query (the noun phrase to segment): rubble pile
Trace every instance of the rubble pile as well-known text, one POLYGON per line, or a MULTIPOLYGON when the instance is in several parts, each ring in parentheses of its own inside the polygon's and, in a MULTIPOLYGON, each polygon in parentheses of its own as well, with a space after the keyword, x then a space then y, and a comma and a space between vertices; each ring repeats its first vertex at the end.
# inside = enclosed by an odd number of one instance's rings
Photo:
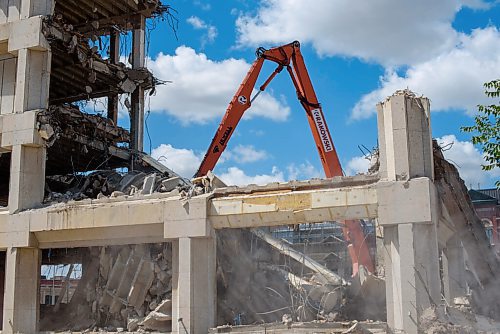
POLYGON ((440 146, 434 140, 435 185, 449 215, 457 229, 466 253, 467 284, 471 292, 471 302, 474 312, 500 321, 500 259, 490 247, 480 219, 476 214, 464 182, 460 177, 457 168, 445 159, 440 146))
MULTIPOLYGON (((354 318, 348 312, 357 308, 358 298, 366 298, 367 280, 373 282, 367 273, 357 284, 351 284, 303 254, 299 255, 308 261, 298 261, 285 249, 278 249, 253 231, 241 228, 217 231, 217 325, 244 325, 256 323, 274 323, 283 321, 290 324, 300 322, 320 321, 330 323, 354 318)), ((41 326, 42 330, 90 330, 115 331, 119 330, 138 331, 171 331, 172 317, 172 251, 170 243, 121 246, 91 247, 83 263, 83 275, 69 304, 57 312, 49 310, 43 312, 41 326)), ((372 320, 385 320, 383 315, 377 315, 372 320)), ((363 320, 369 318, 363 312, 358 312, 363 320)), ((386 309, 378 306, 378 311, 386 309)))
POLYGON ((500 328, 500 323, 493 320, 477 314, 473 312, 470 301, 468 297, 459 297, 454 298, 453 305, 449 305, 438 307, 432 307, 425 310, 421 317, 421 332, 431 334, 459 334, 466 333, 483 334, 498 333, 500 328))
MULTIPOLYGON (((53 16, 44 17, 43 28, 44 35, 49 42, 54 56, 54 63, 52 76, 54 80, 50 92, 50 104, 56 104, 106 96, 111 93, 128 94, 133 93, 137 87, 154 90, 155 85, 163 83, 151 74, 146 68, 134 69, 129 68, 123 63, 112 63, 109 58, 104 60, 101 40, 98 32, 87 34, 77 31, 74 26, 66 21, 61 13, 53 16), (71 74, 76 80, 72 81, 67 79, 71 74), (70 63, 72 67, 60 65, 70 63), (77 83, 84 83, 83 87, 77 83)), ((93 22, 98 26, 93 29, 98 28, 99 22, 93 22)))
POLYGON ((55 141, 61 138, 72 139, 86 138, 88 140, 99 140, 103 142, 113 144, 128 143, 130 140, 130 135, 128 131, 120 127, 115 126, 110 119, 95 115, 84 113, 76 106, 69 104, 63 105, 51 105, 48 109, 38 112, 37 117, 37 123, 39 134, 46 142, 46 147, 51 147, 55 141))
POLYGON ((340 277, 304 254, 287 247, 285 243, 275 239, 263 231, 239 229, 219 230, 217 234, 218 316, 218 324, 228 324, 237 325, 257 323, 270 323, 287 319, 291 322, 305 322, 319 320, 330 322, 349 319, 353 319, 351 312, 359 315, 359 319, 385 320, 385 285, 384 281, 364 272, 364 276, 355 278, 352 285, 350 279, 340 277), (370 298, 370 303, 366 303, 363 298, 370 298), (366 309, 360 306, 366 304, 366 309))
POLYGON ((355 321, 335 322, 330 322, 318 321, 303 323, 299 322, 291 323, 283 321, 283 323, 263 324, 257 324, 241 326, 221 326, 209 330, 208 334, 223 333, 234 333, 273 334, 289 333, 302 334, 309 334, 311 333, 322 334, 385 334, 392 333, 386 323, 381 322, 363 321, 355 321))
POLYGON ((48 330, 69 330, 120 331, 126 330, 131 331, 143 330, 156 331, 170 331, 172 316, 172 265, 171 260, 172 252, 170 243, 157 244, 101 247, 92 247, 82 278, 72 299, 66 309, 57 314, 49 312, 45 312, 45 316, 41 321, 41 328, 48 330))
POLYGON ((45 203, 64 202, 71 200, 94 199, 99 199, 103 197, 111 197, 134 196, 147 195, 155 192, 177 194, 192 192, 200 193, 204 192, 201 187, 194 188, 188 181, 178 176, 165 176, 161 174, 153 173, 150 174, 139 171, 134 171, 123 174, 113 170, 104 170, 102 171, 95 171, 87 175, 64 175, 48 176, 46 179, 46 192, 45 203))

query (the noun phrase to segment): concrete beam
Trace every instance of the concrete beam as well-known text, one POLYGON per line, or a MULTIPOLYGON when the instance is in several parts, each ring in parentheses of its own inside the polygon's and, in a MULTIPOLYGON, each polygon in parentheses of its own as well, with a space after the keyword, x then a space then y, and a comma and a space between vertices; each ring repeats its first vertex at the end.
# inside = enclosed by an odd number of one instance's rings
POLYGON ((208 218, 208 210, 211 194, 208 194, 195 197, 188 200, 181 201, 177 198, 173 198, 165 202, 164 219, 164 237, 167 239, 174 239, 190 237, 209 237, 212 233, 212 227, 208 218))
MULTIPOLYGON (((23 233, 19 244, 26 245, 36 238, 41 248, 58 246, 71 247, 88 243, 95 245, 104 244, 108 238, 110 243, 123 244, 125 240, 130 241, 134 235, 142 242, 157 242, 185 237, 210 237, 213 228, 229 228, 273 226, 306 222, 363 218, 373 218, 377 216, 377 192, 374 184, 356 187, 314 190, 274 192, 212 198, 213 194, 197 196, 187 200, 168 194, 157 194, 140 198, 125 198, 78 201, 8 215, 0 213, 0 219, 9 223, 5 226, 17 226, 17 230, 0 228, 0 235, 4 232, 5 239, 0 238, 0 248, 13 245, 7 242, 10 233, 23 233), (162 228, 164 233, 157 234, 162 228)), ((40 166, 40 164, 31 163, 30 166, 40 166)), ((37 179, 44 179, 38 175, 37 179)))
POLYGON ((138 224, 116 227, 96 228, 89 228, 74 230, 45 231, 41 232, 29 233, 36 239, 36 243, 40 249, 57 248, 67 248, 82 247, 101 246, 122 245, 152 243, 159 243, 167 241, 163 237, 163 224, 138 224))
POLYGON ((37 247, 38 243, 34 234, 29 232, 29 220, 20 215, 9 215, 8 210, 0 211, 0 249, 6 249, 10 247, 18 248, 29 247, 37 247))
POLYGON ((30 228, 32 232, 75 230, 90 228, 101 228, 123 226, 128 226, 150 224, 159 224, 163 223, 163 202, 156 200, 140 200, 136 201, 125 201, 106 203, 98 203, 78 205, 61 205, 22 213, 30 216, 30 228))
POLYGON ((0 123, 2 123, 0 130, 0 143, 2 147, 10 149, 15 145, 43 146, 44 143, 36 128, 37 120, 37 110, 22 113, 12 114, 8 114, 0 116, 0 123))
POLYGON ((440 214, 440 204, 435 186, 430 179, 424 177, 408 180, 410 181, 398 181, 386 182, 382 181, 377 184, 378 212, 378 222, 382 225, 390 225, 404 223, 420 223, 438 221, 440 214))
POLYGON ((10 23, 9 27, 8 48, 8 52, 15 53, 22 49, 30 49, 40 51, 46 51, 50 50, 50 46, 43 33, 43 16, 35 16, 10 23))
MULTIPOLYGON (((42 23, 44 14, 40 14, 40 16, 33 16, 15 20, 13 21, 0 24, 0 44, 6 44, 5 51, 16 55, 20 49, 29 49, 41 51, 46 51, 50 49, 50 45, 46 39, 43 33, 42 23)), ((26 10, 25 6, 30 6, 29 1, 25 0, 22 3, 24 7, 20 10, 26 10)), ((44 11, 43 9, 33 9, 44 11)), ((42 1, 34 1, 38 3, 42 1)))
POLYGON ((368 185, 354 187, 331 189, 263 193, 215 198, 211 200, 209 211, 209 219, 215 229, 228 228, 238 228, 272 226, 305 223, 313 223, 325 221, 373 218, 377 217, 377 192, 374 185, 368 185))

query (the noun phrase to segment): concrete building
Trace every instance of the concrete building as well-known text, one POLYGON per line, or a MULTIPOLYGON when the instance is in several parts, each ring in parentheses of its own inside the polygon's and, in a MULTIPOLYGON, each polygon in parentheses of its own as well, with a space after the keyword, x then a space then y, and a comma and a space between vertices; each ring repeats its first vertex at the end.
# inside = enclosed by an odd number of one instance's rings
POLYGON ((72 297, 79 282, 78 278, 69 280, 67 288, 63 288, 65 284, 65 276, 56 276, 49 279, 42 276, 40 283, 40 304, 45 305, 55 305, 60 299, 60 303, 68 304, 72 297))
POLYGON ((497 189, 472 189, 468 192, 477 214, 481 219, 484 225, 487 236, 490 244, 498 247, 500 240, 500 191, 497 189))
MULTIPOLYGON (((426 308, 440 304, 442 294, 449 302, 467 292, 464 253, 468 240, 471 248, 467 250, 470 271, 490 260, 487 256, 480 257, 476 246, 463 231, 475 222, 465 202, 460 202, 459 194, 450 195, 448 172, 438 173, 449 168, 435 161, 431 134, 429 101, 405 91, 399 92, 378 105, 378 116, 380 152, 378 174, 370 176, 342 177, 260 186, 217 188, 207 180, 204 189, 184 196, 178 191, 153 193, 155 176, 144 179, 141 191, 134 196, 116 193, 112 197, 98 196, 90 187, 85 199, 55 204, 46 201, 47 185, 67 181, 59 176, 70 173, 128 166, 131 172, 146 170, 169 175, 160 185, 168 190, 173 179, 177 185, 184 181, 142 153, 144 91, 153 87, 155 80, 144 67, 145 18, 165 13, 166 8, 154 0, 117 1, 97 0, 68 1, 25 0, 4 2, 0 11, 1 90, 0 119, 0 184, 4 207, 0 211, 0 255, 5 258, 5 286, 3 290, 3 333, 35 333, 39 331, 40 289, 40 267, 44 250, 68 248, 134 244, 118 255, 118 264, 109 274, 105 302, 119 310, 122 303, 129 305, 148 289, 153 279, 149 275, 155 268, 155 260, 145 256, 143 244, 168 242, 171 246, 171 298, 168 308, 172 332, 204 333, 216 325, 216 237, 221 229, 253 228, 357 219, 376 219, 383 232, 383 254, 385 266, 387 321, 391 328, 416 334, 421 324, 421 315, 426 308), (108 96, 108 119, 84 113, 66 103, 108 96), (118 62, 119 36, 115 27, 133 32, 133 50, 130 69, 118 62), (131 132, 116 126, 118 94, 130 94, 131 132), (104 59, 87 41, 98 35, 110 36, 109 59, 104 59), (129 263, 134 263, 132 275, 125 275, 129 263), (121 287, 132 285, 134 289, 121 291, 121 287)), ((489 273, 477 270, 478 282, 487 282, 489 273)), ((132 182, 133 176, 128 175, 119 182, 132 182)))

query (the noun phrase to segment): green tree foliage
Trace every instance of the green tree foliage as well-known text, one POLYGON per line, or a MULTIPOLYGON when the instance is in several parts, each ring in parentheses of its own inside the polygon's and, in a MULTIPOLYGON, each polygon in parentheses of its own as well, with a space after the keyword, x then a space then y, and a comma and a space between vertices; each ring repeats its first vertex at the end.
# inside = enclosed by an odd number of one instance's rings
MULTIPOLYGON (((500 168, 500 99, 500 78, 484 84, 485 94, 490 98, 494 99, 496 101, 490 105, 478 105, 478 114, 474 117, 475 124, 471 126, 465 126, 461 128, 462 131, 472 133, 472 143, 480 147, 484 153, 485 164, 481 165, 483 170, 492 170, 496 168, 500 168)), ((500 180, 495 183, 497 187, 500 187, 500 180)))

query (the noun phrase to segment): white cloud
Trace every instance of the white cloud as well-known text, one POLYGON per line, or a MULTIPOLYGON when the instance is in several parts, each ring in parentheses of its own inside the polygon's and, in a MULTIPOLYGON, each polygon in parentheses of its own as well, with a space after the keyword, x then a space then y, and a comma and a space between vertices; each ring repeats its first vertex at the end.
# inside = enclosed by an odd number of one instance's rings
POLYGON ((354 175, 363 173, 367 173, 368 169, 370 166, 370 160, 368 159, 364 156, 356 156, 349 160, 349 161, 345 170, 346 175, 350 176, 354 176, 354 175))
POLYGON ((186 21, 192 25, 195 29, 202 29, 206 27, 206 26, 205 22, 198 17, 194 16, 190 16, 186 21))
MULTIPOLYGON (((252 175, 240 168, 233 166, 226 168, 217 167, 215 171, 218 176, 228 185, 242 185, 253 184, 264 185, 273 182, 283 182, 287 180, 299 180, 324 177, 323 172, 319 170, 309 162, 297 164, 290 164, 286 169, 286 173, 277 167, 272 167, 270 173, 256 174, 252 175)), ((203 153, 193 151, 192 149, 176 148, 169 144, 162 144, 151 151, 151 156, 183 177, 190 178, 195 174, 203 158, 203 153)), ((263 159, 268 156, 267 152, 258 150, 251 146, 238 145, 235 149, 228 152, 229 153, 225 158, 225 162, 234 161, 243 163, 255 161, 263 159), (241 155, 242 152, 246 152, 246 155, 241 155)))
POLYGON ((451 26, 455 15, 463 6, 475 9, 487 9, 492 5, 480 0, 422 0, 418 1, 404 0, 359 1, 337 0, 316 0, 313 5, 310 1, 287 0, 262 0, 256 14, 241 15, 237 20, 238 46, 255 46, 263 44, 279 44, 291 42, 296 39, 302 42, 310 43, 320 55, 337 55, 352 56, 367 60, 373 60, 386 65, 406 64, 428 60, 454 47, 461 35, 451 26))
MULTIPOLYGON (((194 175, 202 161, 205 152, 196 152, 191 149, 181 148, 176 148, 169 144, 162 144, 152 150, 151 156, 183 177, 190 178, 194 175)), ((269 154, 265 151, 256 149, 253 145, 241 145, 241 144, 232 149, 227 150, 223 153, 218 162, 218 165, 229 162, 246 163, 256 162, 268 158, 269 154)), ((277 169, 267 178, 264 174, 257 178, 257 180, 265 179, 271 179, 280 175, 279 171, 277 169)), ((231 170, 234 176, 235 170, 231 170)), ((248 179, 251 177, 247 177, 244 179, 248 179)))
POLYGON ((253 129, 249 130, 249 133, 258 137, 260 137, 264 135, 265 135, 265 131, 264 131, 260 129, 253 129))
POLYGON ((192 3, 197 6, 201 8, 202 10, 207 11, 211 10, 211 6, 210 3, 206 3, 198 0, 196 0, 192 3))
POLYGON ((339 56, 356 57, 366 61, 372 61, 382 64, 386 69, 385 75, 380 78, 380 88, 363 96, 353 109, 351 119, 361 119, 369 117, 375 112, 375 104, 399 89, 407 88, 431 98, 433 110, 462 110, 473 111, 476 105, 485 101, 481 84, 496 78, 500 64, 500 34, 498 28, 492 26, 482 29, 477 29, 468 34, 455 30, 452 25, 457 13, 465 6, 474 10, 486 10, 499 6, 498 1, 474 0, 423 0, 419 1, 401 0, 387 0, 356 2, 345 0, 316 0, 313 7, 308 1, 290 0, 262 0, 257 10, 248 14, 240 14, 237 20, 238 46, 250 46, 288 43, 295 39, 311 45, 320 56, 339 56), (404 75, 397 73, 404 68, 404 75))
POLYGON ((288 177, 286 178, 289 180, 302 180, 316 178, 324 178, 324 171, 318 169, 308 161, 304 163, 296 164, 291 164, 287 166, 288 177))
POLYGON ((248 163, 260 161, 268 158, 268 154, 265 150, 261 150, 255 149, 255 147, 251 145, 242 145, 240 144, 230 150, 230 154, 227 158, 235 161, 239 163, 248 163))
POLYGON ((228 185, 238 185, 240 186, 250 184, 264 185, 273 182, 283 182, 291 180, 304 180, 314 178, 324 178, 324 172, 319 170, 307 160, 305 163, 295 164, 293 163, 288 165, 285 172, 275 166, 274 166, 269 174, 248 175, 244 170, 236 167, 229 167, 224 173, 218 173, 218 176, 228 185))
POLYGON ((217 175, 221 180, 228 185, 243 185, 254 184, 263 185, 274 182, 284 182, 284 174, 276 167, 272 168, 271 174, 260 174, 251 176, 246 174, 244 171, 236 167, 229 167, 226 172, 217 175))
POLYGON ((399 76, 393 71, 389 70, 381 79, 380 88, 364 95, 354 108, 351 115, 351 119, 361 119, 369 117, 375 113, 375 106, 377 102, 381 101, 398 89, 406 88, 430 98, 433 111, 440 111, 458 109, 464 109, 471 113, 475 110, 477 104, 486 103, 487 99, 484 94, 482 83, 498 78, 500 66, 500 32, 495 26, 484 29, 474 30, 470 36, 463 36, 458 47, 431 60, 409 67, 404 76, 399 76))
POLYGON ((186 21, 193 26, 194 29, 200 30, 204 30, 205 34, 201 37, 202 48, 208 43, 213 43, 218 35, 218 31, 216 27, 212 25, 208 24, 200 18, 195 16, 190 16, 186 21))
POLYGON ((186 178, 190 178, 194 175, 198 168, 202 160, 203 155, 197 154, 191 149, 181 149, 175 148, 169 144, 162 144, 156 148, 152 150, 151 156, 181 176, 186 178))
MULTIPOLYGON (((151 98, 151 111, 156 112, 165 112, 179 120, 182 124, 203 123, 215 119, 220 119, 224 114, 229 103, 251 65, 244 60, 231 58, 220 61, 211 60, 203 53, 197 53, 190 47, 182 46, 177 48, 174 55, 167 55, 160 53, 155 60, 148 60, 148 66, 156 77, 165 80, 172 80, 170 84, 158 86, 156 95, 151 98)), ((289 116, 290 110, 283 98, 277 99, 265 91, 256 100, 251 108, 247 110, 245 118, 257 117, 263 117, 277 121, 284 121, 289 116)))
POLYGON ((446 135, 437 139, 438 144, 446 149, 443 152, 445 158, 456 166, 462 179, 464 179, 466 185, 475 188, 479 185, 482 187, 487 187, 492 185, 500 176, 500 171, 498 168, 494 170, 486 172, 481 169, 481 165, 485 163, 483 156, 479 151, 471 142, 465 141, 460 141, 453 135, 446 135), (446 145, 453 143, 449 148, 446 145))

